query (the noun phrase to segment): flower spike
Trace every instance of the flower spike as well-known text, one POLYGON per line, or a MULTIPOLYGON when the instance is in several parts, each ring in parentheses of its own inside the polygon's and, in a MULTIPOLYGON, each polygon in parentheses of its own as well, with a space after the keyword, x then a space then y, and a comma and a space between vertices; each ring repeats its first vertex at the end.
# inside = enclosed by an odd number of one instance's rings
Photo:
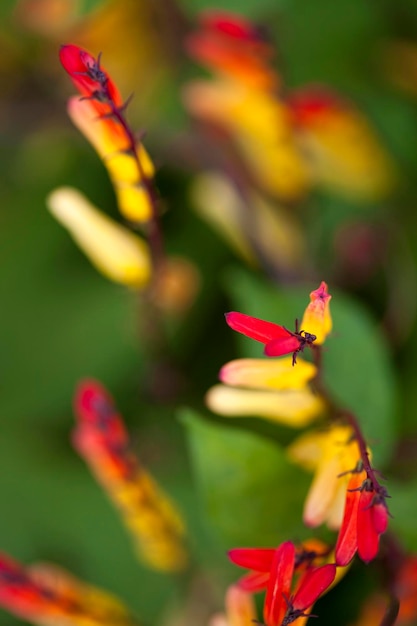
POLYGON ((185 529, 181 518, 175 507, 151 477, 140 465, 130 447, 128 435, 110 395, 96 380, 86 380, 81 382, 77 390, 75 400, 75 411, 78 423, 74 435, 74 446, 90 467, 97 479, 121 513, 126 525, 132 534, 140 557, 153 569, 169 572, 183 570, 187 563, 187 555, 184 545, 185 529))

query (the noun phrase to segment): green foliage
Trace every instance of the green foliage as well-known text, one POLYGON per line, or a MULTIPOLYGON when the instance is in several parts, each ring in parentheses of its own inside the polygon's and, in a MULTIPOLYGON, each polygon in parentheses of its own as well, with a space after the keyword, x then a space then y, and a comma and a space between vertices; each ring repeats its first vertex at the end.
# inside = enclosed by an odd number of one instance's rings
POLYGON ((192 465, 198 491, 201 499, 202 516, 227 547, 242 545, 276 545, 288 538, 298 539, 310 534, 301 522, 303 501, 310 479, 303 471, 288 462, 283 448, 278 444, 253 433, 204 419, 195 411, 185 410, 179 415, 186 427, 191 454, 192 465))
MULTIPOLYGON (((366 311, 350 298, 334 290, 330 284, 329 290, 333 295, 331 306, 333 321, 333 331, 323 347, 323 359, 324 381, 332 395, 342 408, 354 411, 372 448, 376 465, 380 465, 389 459, 395 440, 396 383, 384 337, 366 311)), ((226 285, 234 307, 245 313, 281 324, 290 329, 294 328, 294 318, 301 319, 305 308, 309 301, 309 292, 319 285, 304 285, 297 287, 280 287, 266 282, 241 270, 234 270, 227 275, 226 285)), ((242 356, 260 356, 262 352, 261 345, 243 337, 239 338, 242 356)))

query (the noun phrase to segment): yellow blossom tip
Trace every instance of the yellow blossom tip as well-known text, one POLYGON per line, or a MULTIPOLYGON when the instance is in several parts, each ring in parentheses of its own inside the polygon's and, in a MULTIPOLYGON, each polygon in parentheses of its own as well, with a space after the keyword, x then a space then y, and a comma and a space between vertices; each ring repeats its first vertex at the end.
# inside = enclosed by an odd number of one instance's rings
POLYGON ((48 195, 46 202, 49 210, 54 216, 70 233, 76 242, 97 269, 108 278, 124 285, 139 288, 145 286, 150 277, 151 269, 151 262, 147 244, 139 237, 101 212, 95 207, 76 189, 69 187, 60 187, 48 195))

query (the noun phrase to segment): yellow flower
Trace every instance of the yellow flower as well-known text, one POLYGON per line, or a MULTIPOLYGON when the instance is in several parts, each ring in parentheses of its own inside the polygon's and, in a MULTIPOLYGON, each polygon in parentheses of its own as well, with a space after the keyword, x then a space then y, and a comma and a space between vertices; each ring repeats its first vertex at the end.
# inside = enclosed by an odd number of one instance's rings
POLYGON ((310 471, 314 471, 314 477, 305 503, 303 517, 306 525, 314 527, 326 522, 330 529, 338 530, 342 524, 347 485, 351 476, 350 472, 355 468, 360 457, 357 443, 349 426, 332 426, 329 430, 321 432, 316 431, 302 435, 291 444, 287 451, 290 459, 310 471))
POLYGON ((327 292, 327 284, 323 281, 318 288, 310 293, 310 302, 305 311, 301 324, 301 329, 316 336, 314 344, 319 345, 323 343, 330 332, 332 328, 332 321, 329 304, 332 296, 327 292))
POLYGON ((76 189, 68 187, 61 187, 52 192, 47 199, 47 205, 54 217, 66 227, 74 239, 96 268, 108 278, 114 281, 131 287, 140 288, 145 286, 149 280, 151 272, 151 263, 147 244, 139 237, 114 221, 102 213, 96 208, 76 189))
POLYGON ((220 372, 220 379, 227 384, 213 386, 206 395, 206 403, 211 410, 218 414, 231 417, 250 416, 257 416, 281 423, 291 427, 302 427, 310 423, 319 417, 325 409, 325 402, 308 387, 308 381, 315 376, 316 370, 315 366, 298 358, 296 368, 292 364, 292 356, 277 360, 271 360, 245 359, 233 361, 225 365, 220 372))
POLYGON ((142 144, 138 141, 134 154, 131 149, 130 139, 125 130, 117 121, 112 118, 98 116, 96 102, 89 100, 82 100, 78 97, 74 97, 69 100, 68 107, 68 113, 73 122, 90 142, 104 162, 114 187, 120 211, 125 218, 134 222, 146 222, 153 216, 153 202, 147 182, 153 178, 154 172, 153 164, 147 152, 142 144))

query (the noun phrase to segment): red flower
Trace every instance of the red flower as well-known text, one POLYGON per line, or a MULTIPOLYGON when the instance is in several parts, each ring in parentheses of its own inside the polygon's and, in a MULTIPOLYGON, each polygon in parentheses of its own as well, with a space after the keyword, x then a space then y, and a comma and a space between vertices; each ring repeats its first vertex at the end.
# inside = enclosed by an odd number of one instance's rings
POLYGON ((96 59, 86 51, 75 45, 70 44, 61 46, 59 54, 61 63, 70 76, 73 83, 83 97, 104 101, 111 100, 117 108, 123 105, 121 96, 117 88, 104 69, 100 66, 100 55, 96 59))
POLYGON ((297 325, 294 333, 282 326, 237 312, 231 312, 226 314, 226 323, 233 329, 255 340, 265 344, 265 355, 273 357, 293 353, 293 365, 296 361, 296 357, 299 352, 303 351, 306 345, 312 345, 316 338, 316 336, 303 330, 298 331, 297 325))
POLYGON ((374 559, 378 552, 380 535, 385 532, 388 524, 388 510, 385 500, 387 494, 385 489, 379 485, 376 489, 373 483, 366 475, 366 471, 362 470, 353 473, 348 485, 343 522, 339 534, 335 551, 337 565, 346 566, 352 559, 357 551, 363 561, 367 563, 374 559))
POLYGON ((228 555, 234 563, 253 570, 239 581, 239 586, 244 590, 254 592, 266 589, 266 594, 264 608, 264 619, 267 626, 286 626, 305 614, 312 606, 318 598, 333 582, 336 572, 335 564, 316 566, 316 562, 326 556, 327 550, 318 542, 309 542, 297 549, 292 542, 286 541, 276 549, 260 549, 252 548, 231 550, 228 555))

